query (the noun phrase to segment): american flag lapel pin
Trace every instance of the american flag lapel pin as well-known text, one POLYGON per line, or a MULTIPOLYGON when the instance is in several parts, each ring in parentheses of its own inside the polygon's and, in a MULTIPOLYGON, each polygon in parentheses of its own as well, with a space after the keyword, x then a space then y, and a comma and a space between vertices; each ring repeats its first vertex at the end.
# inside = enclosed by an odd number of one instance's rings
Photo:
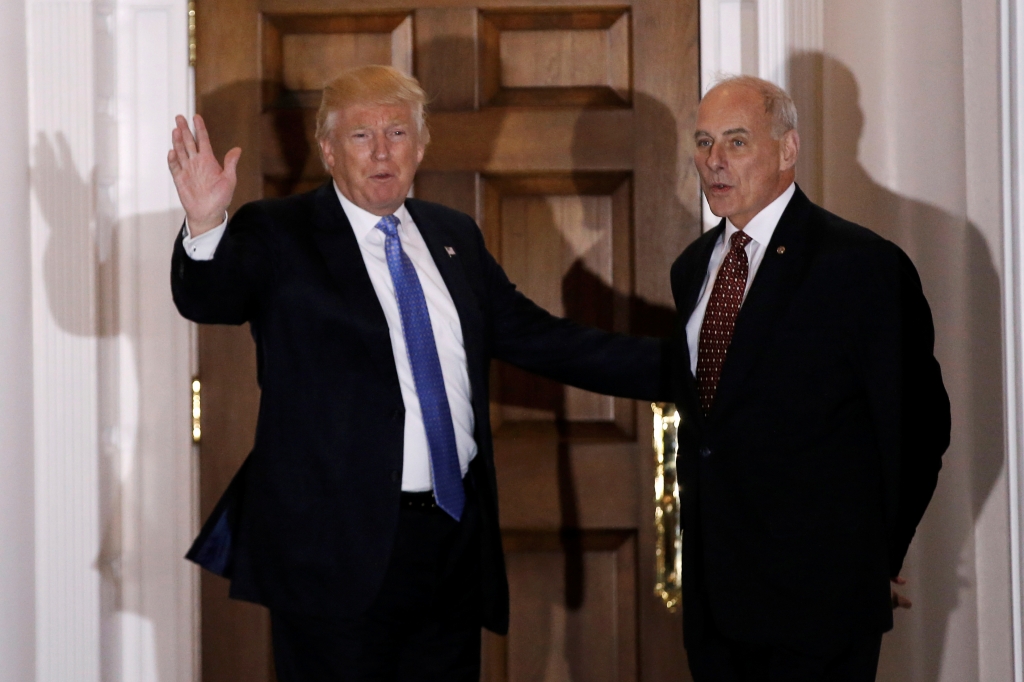
POLYGON ((449 256, 450 257, 454 257, 455 255, 455 251, 453 247, 449 246, 444 246, 445 250, 449 256))

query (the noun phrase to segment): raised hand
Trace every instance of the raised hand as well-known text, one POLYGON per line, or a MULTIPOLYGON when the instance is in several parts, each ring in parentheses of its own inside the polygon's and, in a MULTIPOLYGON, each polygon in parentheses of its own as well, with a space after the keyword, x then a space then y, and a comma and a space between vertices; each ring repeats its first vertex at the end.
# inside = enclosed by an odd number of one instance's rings
POLYGON ((205 124, 201 116, 194 116, 195 138, 191 133, 185 118, 180 115, 176 116, 176 126, 172 133, 172 148, 168 153, 168 165, 174 181, 178 195, 187 217, 190 235, 195 237, 216 227, 223 221, 224 213, 231 202, 237 182, 236 169, 242 150, 236 146, 225 154, 223 169, 213 154, 205 124))

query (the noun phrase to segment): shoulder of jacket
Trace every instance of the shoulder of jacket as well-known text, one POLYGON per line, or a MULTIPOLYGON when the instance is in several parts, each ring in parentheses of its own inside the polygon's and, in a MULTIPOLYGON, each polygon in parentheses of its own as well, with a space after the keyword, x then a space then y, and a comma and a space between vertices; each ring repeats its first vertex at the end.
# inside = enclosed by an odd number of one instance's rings
POLYGON ((880 246, 889 242, 870 229, 843 218, 815 204, 812 204, 811 217, 820 235, 830 241, 834 242, 838 245, 853 246, 880 246))

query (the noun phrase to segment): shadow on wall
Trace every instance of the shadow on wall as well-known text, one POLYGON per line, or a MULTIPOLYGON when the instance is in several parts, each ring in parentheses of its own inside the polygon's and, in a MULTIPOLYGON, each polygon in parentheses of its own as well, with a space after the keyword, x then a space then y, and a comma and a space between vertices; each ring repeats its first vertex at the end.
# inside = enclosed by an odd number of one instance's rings
POLYGON ((170 248, 181 214, 171 211, 134 216, 119 224, 93 224, 96 185, 93 170, 78 168, 66 136, 58 132, 53 138, 40 134, 33 147, 33 190, 49 232, 43 257, 43 276, 50 317, 68 336, 97 339, 99 376, 97 403, 100 422, 98 512, 100 547, 92 567, 100 574, 101 662, 104 679, 121 679, 121 632, 135 630, 145 647, 138 662, 151 679, 170 680, 180 676, 181 665, 174 644, 181 606, 170 589, 155 598, 138 598, 147 587, 175 585, 183 571, 179 559, 187 548, 178 546, 181 539, 168 533, 169 520, 164 513, 175 501, 153 499, 176 494, 165 485, 155 485, 173 463, 158 461, 173 444, 162 430, 142 423, 146 415, 165 413, 168 374, 173 376, 176 367, 142 368, 139 356, 142 342, 175 344, 175 339, 140 339, 139 319, 164 312, 149 297, 141 303, 150 309, 137 312, 135 320, 123 321, 119 294, 125 235, 132 230, 138 240, 131 246, 138 269, 132 284, 146 287, 151 276, 160 272, 159 289, 170 304, 165 275, 170 248), (127 532, 134 534, 134 541, 168 558, 166 566, 133 566, 146 571, 143 578, 149 585, 134 584, 134 570, 128 575, 125 567, 138 562, 138 547, 121 544, 127 532), (134 404, 121 404, 125 385, 136 391, 134 404), (158 254, 160 271, 149 270, 158 254))
MULTIPOLYGON (((825 108, 817 130, 800 129, 802 137, 810 135, 821 155, 823 206, 843 217, 867 227, 901 246, 911 257, 919 271, 934 316, 936 331, 936 349, 952 404, 953 434, 934 497, 918 531, 904 567, 914 605, 911 611, 897 613, 895 631, 885 637, 878 680, 915 680, 930 682, 950 678, 951 670, 942 671, 944 647, 964 647, 953 658, 972 663, 977 676, 977 604, 975 600, 974 526, 1004 467, 1000 285, 987 245, 978 228, 961 215, 953 215, 933 205, 899 195, 875 181, 857 158, 864 123, 858 83, 848 66, 820 53, 805 53, 791 60, 791 73, 820 74, 825 108), (965 618, 953 618, 961 607, 972 610, 965 618), (967 632, 961 623, 971 623, 967 632)), ((797 101, 798 108, 815 104, 797 101)), ((895 144, 915 144, 912 140, 895 144)))
MULTIPOLYGON (((539 270, 561 272, 560 293, 531 290, 537 282, 517 281, 517 273, 510 269, 509 277, 536 301, 554 310, 560 299, 561 315, 592 327, 640 335, 669 336, 675 319, 675 310, 614 289, 606 274, 596 273, 591 265, 603 262, 608 216, 584 195, 578 214, 557 209, 553 202, 531 201, 526 211, 533 248, 530 253, 531 264, 539 270)), ((551 587, 544 597, 554 600, 552 614, 581 610, 589 599, 579 493, 568 436, 572 428, 567 414, 568 392, 563 385, 528 373, 503 363, 495 362, 490 401, 503 407, 524 408, 537 415, 551 415, 561 436, 557 450, 557 482, 563 567, 563 585, 551 587)), ((679 163, 677 117, 664 103, 644 93, 633 92, 633 109, 649 123, 644 134, 658 140, 656 166, 669 175, 689 166, 688 159, 679 163)), ((634 268, 659 268, 666 292, 669 287, 669 265, 687 243, 699 234, 699 222, 676 196, 657 210, 665 233, 665 263, 636 262, 634 268)), ((547 680, 563 675, 582 680, 588 674, 572 660, 556 660, 579 634, 572 625, 553 616, 549 632, 539 638, 552 642, 544 670, 532 671, 547 680)), ((477 214, 475 184, 455 197, 443 180, 435 186, 432 179, 419 177, 416 188, 417 196, 452 206, 472 215, 477 214)), ((447 63, 436 55, 462 54, 472 57, 476 50, 473 41, 441 37, 425 47, 422 63, 447 63)), ((588 138, 586 126, 578 124, 572 138, 573 167, 583 167, 594 154, 587 150, 605 141, 588 138)), ((489 158, 493 158, 504 121, 500 115, 489 119, 491 126, 477 135, 473 143, 490 150, 489 158)), ((434 111, 445 111, 444 93, 430 92, 434 111)), ((587 195, 587 181, 580 179, 575 190, 587 195)), ((512 201, 543 197, 511 197, 512 201)), ((486 642, 484 668, 488 668, 486 642)))

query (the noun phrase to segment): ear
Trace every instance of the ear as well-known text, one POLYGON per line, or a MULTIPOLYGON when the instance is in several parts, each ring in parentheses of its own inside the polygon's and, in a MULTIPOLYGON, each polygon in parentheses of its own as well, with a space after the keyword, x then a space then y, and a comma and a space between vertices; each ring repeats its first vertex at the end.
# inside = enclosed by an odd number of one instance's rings
POLYGON ((417 146, 417 167, 422 161, 424 157, 426 145, 423 142, 419 142, 417 146))
POLYGON ((332 171, 335 164, 335 159, 332 142, 329 136, 318 141, 321 152, 321 157, 327 169, 332 171))
POLYGON ((786 132, 779 140, 780 146, 780 171, 787 171, 794 167, 797 161, 800 144, 799 133, 794 129, 786 132))

